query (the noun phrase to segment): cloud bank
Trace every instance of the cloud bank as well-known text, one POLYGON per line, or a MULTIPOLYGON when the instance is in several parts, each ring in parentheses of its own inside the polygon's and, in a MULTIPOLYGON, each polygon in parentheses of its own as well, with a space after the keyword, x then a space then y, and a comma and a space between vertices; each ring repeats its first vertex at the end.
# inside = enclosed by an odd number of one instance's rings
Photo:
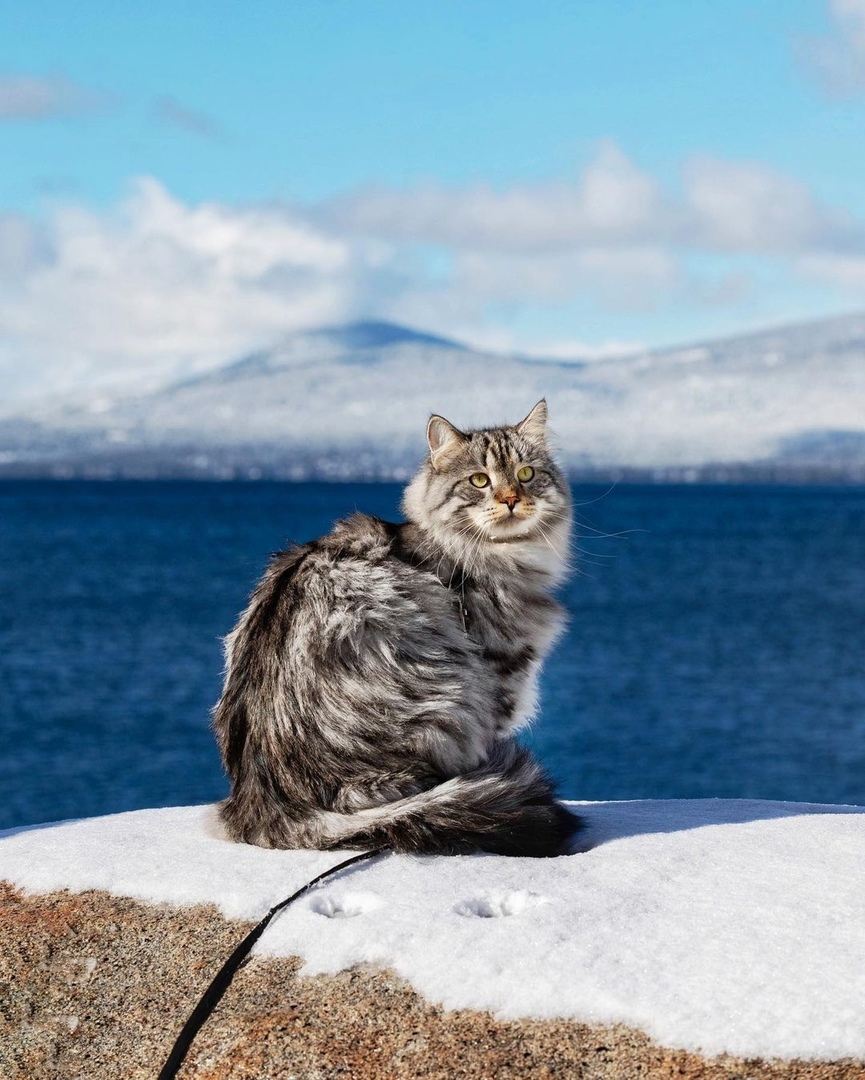
POLYGON ((666 304, 736 305, 749 291, 748 260, 865 300, 865 225, 842 210, 821 203, 805 185, 760 163, 699 157, 685 163, 677 184, 664 186, 608 142, 575 180, 494 189, 487 186, 448 188, 438 185, 357 191, 317 205, 184 203, 153 178, 137 179, 119 204, 105 212, 69 204, 52 207, 43 221, 0 213, 0 369, 6 398, 111 383, 165 380, 215 366, 301 328, 368 316, 398 320, 481 344, 526 347, 501 332, 501 311, 556 310, 582 301, 616 312, 650 312, 666 304))
POLYGON ((766 166, 750 162, 730 162, 704 155, 686 163, 679 191, 664 191, 656 180, 633 164, 614 143, 606 143, 576 183, 548 183, 497 191, 484 186, 450 190, 435 184, 409 191, 371 190, 334 200, 323 209, 324 220, 344 231, 406 242, 439 244, 457 249, 526 256, 590 249, 621 250, 654 246, 716 252, 779 254, 817 249, 865 251, 865 227, 843 212, 821 205, 804 185, 766 166))

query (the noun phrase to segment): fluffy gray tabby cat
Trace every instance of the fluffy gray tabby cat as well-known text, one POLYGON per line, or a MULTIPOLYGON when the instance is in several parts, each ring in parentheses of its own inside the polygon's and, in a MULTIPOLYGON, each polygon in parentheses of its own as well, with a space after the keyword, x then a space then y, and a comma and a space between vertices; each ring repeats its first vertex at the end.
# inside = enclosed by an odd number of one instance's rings
POLYGON ((568 852, 579 821, 554 798, 552 785, 532 756, 511 735, 536 709, 536 683, 541 662, 563 626, 563 612, 550 593, 566 572, 570 514, 569 490, 546 445, 546 403, 542 401, 517 425, 463 433, 437 415, 428 424, 429 457, 404 494, 405 525, 355 513, 320 539, 277 554, 226 644, 227 670, 222 696, 214 711, 214 729, 233 789, 220 810, 230 837, 262 846, 288 848, 389 847, 395 851, 451 854, 481 850, 512 855, 551 856, 568 852))

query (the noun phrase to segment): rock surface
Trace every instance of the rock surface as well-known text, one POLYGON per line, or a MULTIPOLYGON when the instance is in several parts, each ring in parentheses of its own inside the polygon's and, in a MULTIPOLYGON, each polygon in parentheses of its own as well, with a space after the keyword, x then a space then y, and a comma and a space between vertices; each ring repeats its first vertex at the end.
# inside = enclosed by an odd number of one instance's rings
MULTIPOLYGON (((222 1002, 198 1035, 180 1076, 202 1080, 242 1077, 279 1080, 348 1077, 359 1079, 564 1077, 585 1080, 686 1078, 690 1080, 865 1080, 865 1062, 749 1061, 726 1056, 709 1060, 684 1051, 663 1049, 638 1031, 624 1027, 595 1027, 568 1021, 501 1021, 479 1011, 448 1012, 426 1002, 391 972, 359 967, 333 976, 299 977, 297 959, 254 959, 240 970, 222 1002)), ((0 1076, 3 1080, 155 1078, 198 996, 249 925, 225 919, 212 907, 149 906, 100 892, 25 895, 0 882, 0 1076)))

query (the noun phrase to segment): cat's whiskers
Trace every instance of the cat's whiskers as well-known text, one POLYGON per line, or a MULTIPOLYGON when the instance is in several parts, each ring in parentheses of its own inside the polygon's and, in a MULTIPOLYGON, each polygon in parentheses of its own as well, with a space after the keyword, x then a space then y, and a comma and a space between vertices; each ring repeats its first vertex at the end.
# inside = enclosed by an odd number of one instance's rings
POLYGON ((552 541, 546 530, 539 519, 536 526, 542 538, 553 554, 567 572, 574 570, 574 559, 571 551, 567 550, 563 552, 558 549, 552 541))
MULTIPOLYGON (((458 538, 462 538, 466 533, 470 534, 470 539, 465 551, 471 551, 474 544, 479 543, 482 537, 482 533, 479 527, 473 522, 468 523, 454 535, 458 538)), ((447 587, 451 589, 457 569, 461 564, 463 558, 459 557, 455 559, 447 587)), ((464 592, 464 581, 461 585, 461 597, 464 592)), ((465 576, 465 570, 463 570, 463 579, 465 576)))
POLYGON ((481 545, 486 538, 482 530, 478 529, 476 535, 468 546, 466 554, 468 558, 463 564, 463 584, 462 588, 464 594, 464 578, 471 575, 477 562, 482 549, 481 545))
POLYGON ((575 543, 573 546, 573 550, 579 553, 583 560, 591 562, 595 565, 605 567, 613 560, 617 559, 617 554, 607 554, 595 552, 583 547, 579 544, 575 543))
MULTIPOLYGON (((441 554, 436 568, 435 575, 441 579, 441 568, 444 561, 449 558, 453 561, 453 565, 447 587, 450 588, 458 565, 460 564, 462 551, 456 551, 452 554, 450 554, 446 545, 441 544, 441 554)), ((478 529, 477 525, 470 520, 467 524, 454 532, 453 537, 454 541, 459 540, 466 534, 470 534, 478 529)))
POLYGON ((628 529, 615 532, 605 532, 598 529, 594 526, 579 513, 574 513, 574 520, 579 528, 583 530, 589 531, 595 534, 594 539, 615 539, 626 538, 633 533, 646 531, 641 529, 628 529))
POLYGON ((474 534, 470 539, 461 555, 460 561, 462 565, 463 577, 469 575, 474 567, 478 555, 481 549, 481 545, 485 538, 483 529, 474 524, 474 534))

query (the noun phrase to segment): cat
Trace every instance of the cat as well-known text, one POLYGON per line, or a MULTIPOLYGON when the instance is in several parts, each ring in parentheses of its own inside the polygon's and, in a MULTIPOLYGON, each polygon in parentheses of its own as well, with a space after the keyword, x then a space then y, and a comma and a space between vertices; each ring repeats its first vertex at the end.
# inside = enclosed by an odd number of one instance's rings
POLYGON ((581 821, 554 798, 553 783, 512 733, 534 716, 539 666, 563 627, 563 611, 551 593, 566 573, 571 510, 568 487, 547 446, 547 404, 542 400, 517 425, 463 432, 441 416, 432 415, 427 428, 429 455, 403 495, 404 525, 357 513, 338 523, 327 536, 276 554, 234 630, 225 638, 226 670, 223 692, 213 712, 214 731, 233 789, 219 810, 229 837, 268 848, 387 848, 399 852, 457 854, 480 851, 523 856, 553 856, 569 852, 581 821))

